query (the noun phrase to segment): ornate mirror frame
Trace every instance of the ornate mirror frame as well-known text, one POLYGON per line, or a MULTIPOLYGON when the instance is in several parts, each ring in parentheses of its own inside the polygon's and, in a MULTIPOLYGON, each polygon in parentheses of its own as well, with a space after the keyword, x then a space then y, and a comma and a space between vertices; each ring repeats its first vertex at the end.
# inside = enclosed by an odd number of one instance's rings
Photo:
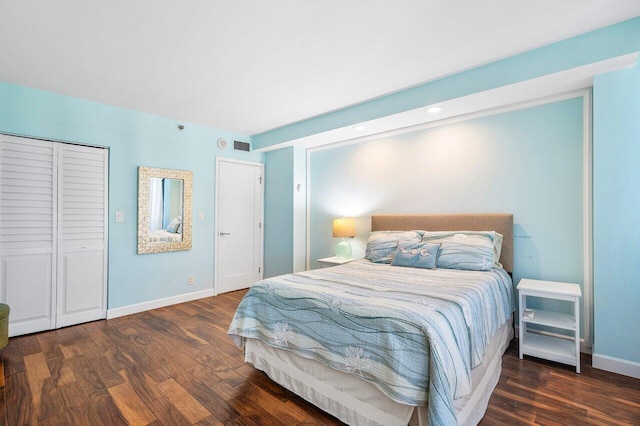
POLYGON ((190 250, 192 247, 192 195, 193 173, 189 171, 155 168, 143 166, 139 166, 138 173, 138 254, 145 254, 165 252, 190 250), (161 178, 178 179, 183 181, 182 241, 176 242, 150 242, 149 234, 150 224, 150 178, 161 178))

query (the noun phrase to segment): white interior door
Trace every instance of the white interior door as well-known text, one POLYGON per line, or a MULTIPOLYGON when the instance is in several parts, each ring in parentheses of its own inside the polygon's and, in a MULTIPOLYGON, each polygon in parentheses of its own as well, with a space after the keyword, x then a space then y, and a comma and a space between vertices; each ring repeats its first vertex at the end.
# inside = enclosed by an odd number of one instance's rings
POLYGON ((262 255, 263 185, 263 164, 217 158, 216 162, 217 177, 216 208, 216 253, 215 270, 217 293, 222 293, 249 287, 262 277, 262 255))
POLYGON ((55 248, 57 231, 56 208, 57 199, 56 151, 53 143, 8 136, 0 134, 0 301, 9 305, 11 309, 8 335, 12 336, 55 328, 55 301, 53 284, 56 273, 55 248))
POLYGON ((59 144, 58 163, 58 185, 59 200, 58 207, 59 229, 58 246, 57 315, 57 327, 61 327, 104 318, 106 317, 106 274, 107 198, 108 191, 107 182, 108 158, 106 149, 64 144, 59 144))

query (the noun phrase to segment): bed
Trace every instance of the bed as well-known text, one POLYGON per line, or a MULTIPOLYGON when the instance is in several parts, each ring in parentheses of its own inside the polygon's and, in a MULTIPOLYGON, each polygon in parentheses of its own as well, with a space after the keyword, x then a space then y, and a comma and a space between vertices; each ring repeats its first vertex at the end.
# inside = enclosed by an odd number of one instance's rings
POLYGON ((331 268, 301 272, 263 280, 252 287, 240 304, 229 329, 229 335, 245 350, 245 360, 266 373, 271 379, 348 424, 368 425, 447 424, 477 424, 484 415, 491 394, 500 376, 502 355, 513 337, 512 324, 514 301, 510 275, 513 262, 513 217, 509 214, 481 214, 473 215, 372 215, 372 231, 488 231, 495 231, 504 236, 499 261, 502 266, 480 271, 445 269, 406 268, 363 260, 331 268))
POLYGON ((149 242, 182 242, 182 233, 176 233, 172 232, 162 229, 157 230, 153 230, 149 231, 149 242))

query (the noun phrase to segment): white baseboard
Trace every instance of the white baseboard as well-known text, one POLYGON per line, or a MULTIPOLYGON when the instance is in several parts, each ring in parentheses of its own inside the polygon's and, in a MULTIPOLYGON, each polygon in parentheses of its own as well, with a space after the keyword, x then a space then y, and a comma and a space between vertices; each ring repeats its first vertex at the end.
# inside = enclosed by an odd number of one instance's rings
POLYGON ((609 356, 597 354, 593 354, 592 359, 592 366, 599 369, 636 378, 640 379, 640 363, 609 356))
POLYGON ((214 289, 208 289, 200 291, 159 299, 107 310, 107 320, 159 308, 176 304, 213 296, 215 295, 214 289))

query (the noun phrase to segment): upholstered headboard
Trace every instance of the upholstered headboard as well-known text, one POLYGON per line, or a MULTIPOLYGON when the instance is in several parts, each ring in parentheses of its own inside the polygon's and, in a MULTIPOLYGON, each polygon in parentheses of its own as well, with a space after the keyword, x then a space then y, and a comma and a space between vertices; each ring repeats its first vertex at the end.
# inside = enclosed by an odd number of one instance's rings
POLYGON ((484 213, 482 214, 424 214, 412 215, 408 214, 392 215, 371 215, 371 231, 390 230, 415 230, 448 231, 464 230, 475 231, 495 231, 503 235, 502 251, 500 261, 507 272, 513 272, 513 215, 501 213, 484 213))

